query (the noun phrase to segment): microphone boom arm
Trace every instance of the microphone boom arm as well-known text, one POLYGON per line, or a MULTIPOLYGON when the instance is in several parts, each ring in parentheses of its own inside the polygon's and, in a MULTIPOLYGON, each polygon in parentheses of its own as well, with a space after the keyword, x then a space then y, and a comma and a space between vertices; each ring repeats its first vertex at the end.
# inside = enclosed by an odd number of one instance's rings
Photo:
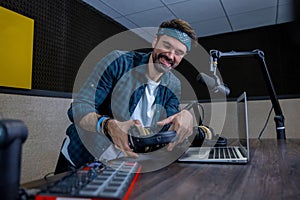
POLYGON ((211 68, 210 70, 214 73, 216 72, 217 60, 222 57, 227 57, 246 56, 257 56, 261 59, 263 64, 261 67, 264 75, 264 79, 269 93, 274 110, 275 114, 274 120, 276 125, 277 139, 286 139, 284 122, 284 118, 274 87, 268 70, 263 51, 256 49, 257 50, 250 51, 246 51, 238 52, 234 51, 226 52, 221 52, 217 50, 210 50, 210 58, 212 63, 211 64, 211 68))

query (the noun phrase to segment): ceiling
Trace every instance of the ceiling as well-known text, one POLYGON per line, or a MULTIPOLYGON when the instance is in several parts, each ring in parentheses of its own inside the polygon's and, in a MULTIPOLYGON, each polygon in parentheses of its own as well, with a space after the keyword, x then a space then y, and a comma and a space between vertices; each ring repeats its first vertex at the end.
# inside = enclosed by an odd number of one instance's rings
MULTIPOLYGON (((158 27, 162 21, 177 18, 183 19, 189 22, 196 31, 198 37, 202 37, 237 31, 277 24, 289 22, 293 20, 293 0, 82 0, 129 29, 132 29, 144 27, 158 27)), ((151 41, 152 37, 146 38, 142 36, 146 39, 151 41)))

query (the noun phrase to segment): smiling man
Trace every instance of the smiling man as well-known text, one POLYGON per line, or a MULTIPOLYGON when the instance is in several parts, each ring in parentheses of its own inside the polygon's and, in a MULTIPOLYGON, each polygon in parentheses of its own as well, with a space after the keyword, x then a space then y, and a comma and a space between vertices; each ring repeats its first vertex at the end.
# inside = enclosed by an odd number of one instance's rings
POLYGON ((191 49, 192 43, 196 41, 196 35, 194 31, 188 23, 180 19, 174 19, 174 20, 163 22, 160 26, 156 35, 152 43, 153 51, 149 53, 143 53, 135 51, 113 51, 99 62, 92 73, 75 98, 68 112, 69 117, 72 123, 67 130, 67 136, 63 144, 57 165, 56 173, 68 170, 73 167, 77 168, 88 162, 98 159, 110 160, 122 156, 128 156, 136 158, 139 155, 130 148, 128 138, 128 130, 133 126, 147 127, 151 126, 160 127, 159 131, 175 130, 179 139, 175 142, 168 144, 167 150, 172 151, 176 145, 192 134, 193 118, 189 111, 185 110, 179 110, 181 88, 179 79, 173 74, 171 70, 177 67, 183 58, 191 49), (97 134, 99 138, 96 142, 102 147, 97 158, 88 151, 89 147, 83 144, 79 135, 81 134, 97 134))

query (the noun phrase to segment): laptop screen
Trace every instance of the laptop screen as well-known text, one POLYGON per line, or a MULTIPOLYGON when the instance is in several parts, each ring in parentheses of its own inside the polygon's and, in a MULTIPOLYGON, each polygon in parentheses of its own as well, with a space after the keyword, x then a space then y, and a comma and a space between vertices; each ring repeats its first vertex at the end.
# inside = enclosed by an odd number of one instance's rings
POLYGON ((237 116, 238 134, 239 140, 240 146, 242 146, 248 153, 249 151, 249 142, 247 141, 248 139, 248 122, 247 103, 247 99, 245 91, 241 96, 238 97, 237 102, 237 116))

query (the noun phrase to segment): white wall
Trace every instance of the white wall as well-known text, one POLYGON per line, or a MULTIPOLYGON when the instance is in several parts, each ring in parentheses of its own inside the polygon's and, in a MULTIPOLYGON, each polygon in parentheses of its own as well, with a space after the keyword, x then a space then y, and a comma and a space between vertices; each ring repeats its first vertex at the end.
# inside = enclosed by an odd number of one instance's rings
POLYGON ((0 94, 0 111, 2 118, 17 119, 24 121, 28 128, 28 137, 23 146, 21 177, 21 183, 44 177, 48 173, 53 172, 55 168, 58 155, 62 142, 65 136, 65 131, 69 123, 70 123, 66 113, 72 99, 53 98, 43 97, 38 97, 19 95, 0 94))
MULTIPOLYGON (((22 95, 0 94, 0 113, 3 118, 19 119, 24 121, 28 128, 29 132, 29 136, 23 146, 21 180, 22 183, 37 179, 43 178, 45 175, 54 171, 62 142, 65 136, 65 130, 70 123, 67 116, 67 111, 72 99, 55 98, 26 96, 22 95)), ((300 138, 300 124, 298 120, 300 119, 300 99, 288 99, 284 100, 279 100, 285 117, 286 134, 287 138, 300 138)), ((251 138, 257 138, 260 131, 263 127, 271 106, 270 100, 261 100, 259 101, 249 101, 248 107, 249 119, 249 130, 251 138)), ((234 102, 228 102, 227 107, 226 120, 221 135, 229 138, 234 137, 234 131, 236 128, 236 110, 234 102)), ((274 116, 273 112, 264 134, 262 138, 276 138, 276 133, 275 129, 274 116)), ((210 104, 203 104, 205 111, 205 124, 209 118, 210 104)))
MULTIPOLYGON (((248 106, 249 128, 249 134, 250 138, 258 138, 259 134, 263 128, 265 124, 270 110, 272 105, 270 100, 259 100, 257 101, 248 101, 248 106)), ((300 117, 300 99, 286 99, 282 100, 279 100, 285 119, 286 137, 289 138, 300 138, 300 125, 299 121, 300 117)), ((225 123, 223 128, 222 135, 229 138, 234 138, 235 134, 233 130, 237 130, 236 117, 236 106, 235 102, 229 102, 227 105, 227 110, 225 123)), ((274 118, 275 114, 273 109, 269 121, 264 132, 263 133, 261 138, 277 138, 274 118)), ((209 110, 210 105, 206 104, 203 104, 205 111, 209 110)), ((207 112, 206 115, 210 115, 207 112)))

